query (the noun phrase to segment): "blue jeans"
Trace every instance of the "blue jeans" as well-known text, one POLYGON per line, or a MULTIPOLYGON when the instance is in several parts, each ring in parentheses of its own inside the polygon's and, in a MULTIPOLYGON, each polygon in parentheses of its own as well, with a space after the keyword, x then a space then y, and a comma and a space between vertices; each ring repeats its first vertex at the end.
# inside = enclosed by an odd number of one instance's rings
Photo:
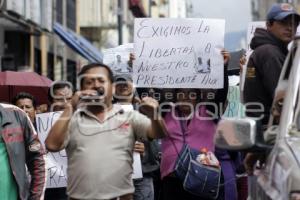
POLYGON ((154 192, 153 181, 152 177, 144 177, 141 179, 135 179, 134 182, 135 191, 133 197, 134 200, 154 200, 154 192))

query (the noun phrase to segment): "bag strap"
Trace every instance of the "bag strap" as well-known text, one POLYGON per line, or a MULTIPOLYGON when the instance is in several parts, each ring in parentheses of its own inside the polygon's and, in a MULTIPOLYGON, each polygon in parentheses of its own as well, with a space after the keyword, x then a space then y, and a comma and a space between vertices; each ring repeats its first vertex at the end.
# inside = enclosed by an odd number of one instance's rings
POLYGON ((184 125, 184 121, 183 120, 179 120, 182 134, 183 139, 183 143, 186 144, 185 130, 184 125))
MULTIPOLYGON (((182 119, 178 120, 179 121, 182 134, 183 140, 183 144, 186 144, 186 139, 185 135, 186 129, 185 130, 184 120, 180 120, 182 119)), ((182 117, 182 115, 180 111, 178 109, 177 113, 178 112, 179 117, 182 117)))
MULTIPOLYGON (((178 120, 180 124, 182 135, 184 143, 182 144, 184 145, 186 144, 185 135, 185 130, 183 122, 183 120, 178 120)), ((172 143, 172 144, 174 147, 178 157, 179 155, 180 157, 180 150, 179 152, 175 144, 175 143, 170 135, 169 134, 169 138, 172 143)), ((180 112, 178 111, 179 116, 181 116, 180 112)))
MULTIPOLYGON (((175 121, 179 121, 182 134, 183 140, 183 146, 187 144, 186 142, 185 135, 185 130, 186 132, 184 125, 184 120, 177 120, 175 121)), ((177 154, 177 158, 178 157, 180 156, 180 152, 182 152, 178 150, 176 145, 175 144, 175 143, 171 136, 167 133, 167 135, 168 135, 171 142, 173 146, 174 147, 177 154)), ((177 111, 179 115, 179 117, 183 117, 182 116, 179 110, 177 110, 177 111)))

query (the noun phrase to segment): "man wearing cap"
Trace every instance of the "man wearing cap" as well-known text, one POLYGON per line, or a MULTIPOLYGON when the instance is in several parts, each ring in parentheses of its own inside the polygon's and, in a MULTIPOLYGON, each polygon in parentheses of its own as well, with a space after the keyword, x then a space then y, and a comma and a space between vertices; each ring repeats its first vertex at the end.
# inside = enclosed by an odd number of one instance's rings
MULTIPOLYGON (((248 106, 246 106, 246 116, 262 119, 263 128, 266 129, 268 122, 275 91, 284 62, 288 52, 287 46, 292 40, 296 32, 300 17, 299 15, 290 4, 284 3, 279 4, 274 4, 269 11, 267 15, 267 29, 257 28, 254 34, 254 36, 249 46, 254 50, 250 57, 248 62, 246 76, 244 92, 244 99, 248 106), (256 111, 261 109, 261 112, 256 111), (252 104, 252 106, 248 105, 252 104)), ((257 155, 247 154, 245 161, 245 167, 249 174, 252 174, 254 165, 257 159, 257 155)))
MULTIPOLYGON (((261 118, 263 125, 267 125, 270 114, 270 111, 273 100, 274 94, 279 78, 284 61, 288 52, 287 46, 291 41, 295 35, 299 20, 300 17, 290 4, 284 3, 279 4, 274 4, 269 11, 267 15, 267 29, 257 28, 254 34, 254 36, 250 44, 251 48, 254 50, 248 61, 246 76, 244 94, 244 99, 246 103, 261 103, 263 106, 263 112, 247 112, 247 116, 261 118)), ((253 109, 261 109, 261 106, 248 106, 246 110, 253 109)))

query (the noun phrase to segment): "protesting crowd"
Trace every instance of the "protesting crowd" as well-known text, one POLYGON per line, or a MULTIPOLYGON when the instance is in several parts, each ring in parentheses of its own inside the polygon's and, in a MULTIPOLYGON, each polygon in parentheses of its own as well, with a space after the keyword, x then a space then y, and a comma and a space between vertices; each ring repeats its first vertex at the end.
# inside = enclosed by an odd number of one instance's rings
MULTIPOLYGON (((169 25, 158 27, 155 32, 148 35, 149 21, 141 20, 137 32, 135 51, 129 55, 129 61, 123 66, 116 66, 121 60, 119 55, 115 64, 93 63, 82 66, 77 76, 77 87, 66 81, 54 81, 48 89, 48 104, 43 107, 36 104, 40 96, 34 96, 28 92, 20 92, 14 97, 13 102, 0 103, 0 200, 30 200, 158 200, 206 200, 210 199, 227 200, 246 200, 248 193, 248 177, 252 176, 256 166, 263 167, 263 160, 268 152, 230 151, 216 147, 214 139, 218 125, 229 105, 228 96, 230 87, 228 69, 228 64, 231 58, 229 52, 222 48, 213 48, 214 42, 218 45, 220 41, 207 42, 201 51, 189 44, 169 49, 163 44, 155 49, 151 46, 160 43, 153 41, 177 36, 186 37, 194 32, 193 27, 173 27, 169 25), (172 59, 172 56, 178 57, 183 56, 193 58, 193 62, 185 62, 172 59), (55 171, 51 171, 50 160, 57 162, 64 161, 55 171), (174 77, 169 73, 177 70, 184 73, 174 77), (52 115, 50 126, 45 126, 43 119, 49 119, 52 115), (162 58, 166 59, 158 64, 153 61, 162 58)), ((250 44, 252 51, 250 57, 240 57, 240 70, 236 75, 245 73, 242 103, 260 102, 265 108, 258 113, 257 104, 249 106, 245 113, 249 117, 262 117, 262 125, 267 131, 270 112, 274 112, 273 99, 283 64, 288 52, 288 46, 295 36, 300 16, 289 4, 273 4, 266 17, 266 28, 257 28, 250 44)), ((203 37, 214 31, 204 21, 195 31, 203 37)), ((216 35, 221 34, 220 30, 216 30, 216 35)))

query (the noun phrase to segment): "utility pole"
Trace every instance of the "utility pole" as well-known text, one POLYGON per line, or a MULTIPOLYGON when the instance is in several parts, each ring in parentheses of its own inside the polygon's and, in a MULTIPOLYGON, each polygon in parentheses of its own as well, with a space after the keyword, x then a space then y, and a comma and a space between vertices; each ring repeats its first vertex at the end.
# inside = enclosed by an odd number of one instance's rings
POLYGON ((120 46, 123 42, 123 35, 122 31, 123 21, 123 9, 122 0, 118 0, 118 8, 117 12, 118 20, 118 42, 120 46))
POLYGON ((149 14, 148 15, 150 19, 152 15, 152 0, 149 0, 149 6, 148 10, 149 14))
POLYGON ((192 17, 193 11, 193 6, 191 1, 190 0, 186 0, 186 4, 185 2, 186 6, 185 8, 186 10, 186 16, 187 18, 192 17))

